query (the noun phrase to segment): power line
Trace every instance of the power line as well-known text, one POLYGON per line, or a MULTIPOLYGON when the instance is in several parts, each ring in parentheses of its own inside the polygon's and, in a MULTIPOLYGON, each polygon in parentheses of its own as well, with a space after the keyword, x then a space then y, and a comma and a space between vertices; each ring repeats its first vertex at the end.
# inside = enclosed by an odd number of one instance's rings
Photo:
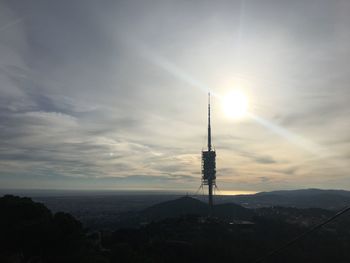
POLYGON ((269 253, 255 261, 253 262, 255 263, 259 263, 263 262, 267 259, 279 253, 283 250, 294 244, 313 232, 327 224, 343 214, 349 211, 350 211, 350 206, 349 206, 335 214, 335 215, 329 218, 323 222, 313 227, 307 231, 306 231, 300 235, 286 243, 286 244, 274 250, 273 250, 269 253))

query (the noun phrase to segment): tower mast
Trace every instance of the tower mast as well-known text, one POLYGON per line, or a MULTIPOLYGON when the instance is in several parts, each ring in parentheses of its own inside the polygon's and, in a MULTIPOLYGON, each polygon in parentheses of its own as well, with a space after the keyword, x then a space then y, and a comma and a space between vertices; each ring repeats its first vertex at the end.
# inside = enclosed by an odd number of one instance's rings
POLYGON ((202 151, 202 185, 208 185, 208 201, 211 215, 213 208, 213 187, 216 186, 216 154, 215 150, 212 149, 211 138, 211 126, 210 105, 210 93, 208 93, 208 144, 208 148, 206 151, 202 151))

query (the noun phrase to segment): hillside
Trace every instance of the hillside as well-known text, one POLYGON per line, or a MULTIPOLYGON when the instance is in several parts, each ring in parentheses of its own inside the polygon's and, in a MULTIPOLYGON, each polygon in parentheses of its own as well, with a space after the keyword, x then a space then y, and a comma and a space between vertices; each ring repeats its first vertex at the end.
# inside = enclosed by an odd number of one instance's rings
MULTIPOLYGON (((103 230, 103 223, 92 233, 86 232, 81 223, 69 214, 61 212, 54 214, 42 204, 34 202, 30 199, 11 196, 0 197, 0 209, 3 213, 0 222, 1 238, 0 262, 8 263, 23 262, 84 262, 88 263, 139 262, 248 262, 254 262, 257 258, 282 245, 334 214, 334 212, 318 208, 306 209, 279 207, 270 207, 255 209, 248 209, 232 203, 215 205, 213 217, 207 217, 208 205, 196 199, 187 196, 171 201, 163 202, 135 213, 123 213, 123 221, 114 222, 110 230, 103 230), (125 222, 134 228, 126 227, 125 222)), ((323 262, 349 262, 350 258, 349 227, 350 219, 349 215, 344 216, 313 233, 298 244, 269 260, 269 262, 323 262)))

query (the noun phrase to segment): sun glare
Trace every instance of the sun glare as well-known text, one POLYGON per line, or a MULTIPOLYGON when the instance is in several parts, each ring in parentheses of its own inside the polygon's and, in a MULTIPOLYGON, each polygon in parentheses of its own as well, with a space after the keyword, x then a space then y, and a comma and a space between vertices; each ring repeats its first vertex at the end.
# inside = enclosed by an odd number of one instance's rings
POLYGON ((243 92, 239 91, 232 91, 223 98, 223 108, 225 115, 231 118, 241 118, 245 116, 247 112, 248 108, 248 101, 247 97, 243 92))

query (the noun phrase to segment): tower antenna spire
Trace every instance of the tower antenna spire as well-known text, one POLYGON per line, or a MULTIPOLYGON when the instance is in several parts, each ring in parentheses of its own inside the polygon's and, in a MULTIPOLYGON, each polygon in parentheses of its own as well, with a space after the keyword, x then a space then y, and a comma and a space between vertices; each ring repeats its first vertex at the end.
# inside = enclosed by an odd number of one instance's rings
POLYGON ((211 120, 210 116, 211 118, 210 113, 210 91, 208 94, 208 151, 211 151, 212 147, 211 142, 211 120))

